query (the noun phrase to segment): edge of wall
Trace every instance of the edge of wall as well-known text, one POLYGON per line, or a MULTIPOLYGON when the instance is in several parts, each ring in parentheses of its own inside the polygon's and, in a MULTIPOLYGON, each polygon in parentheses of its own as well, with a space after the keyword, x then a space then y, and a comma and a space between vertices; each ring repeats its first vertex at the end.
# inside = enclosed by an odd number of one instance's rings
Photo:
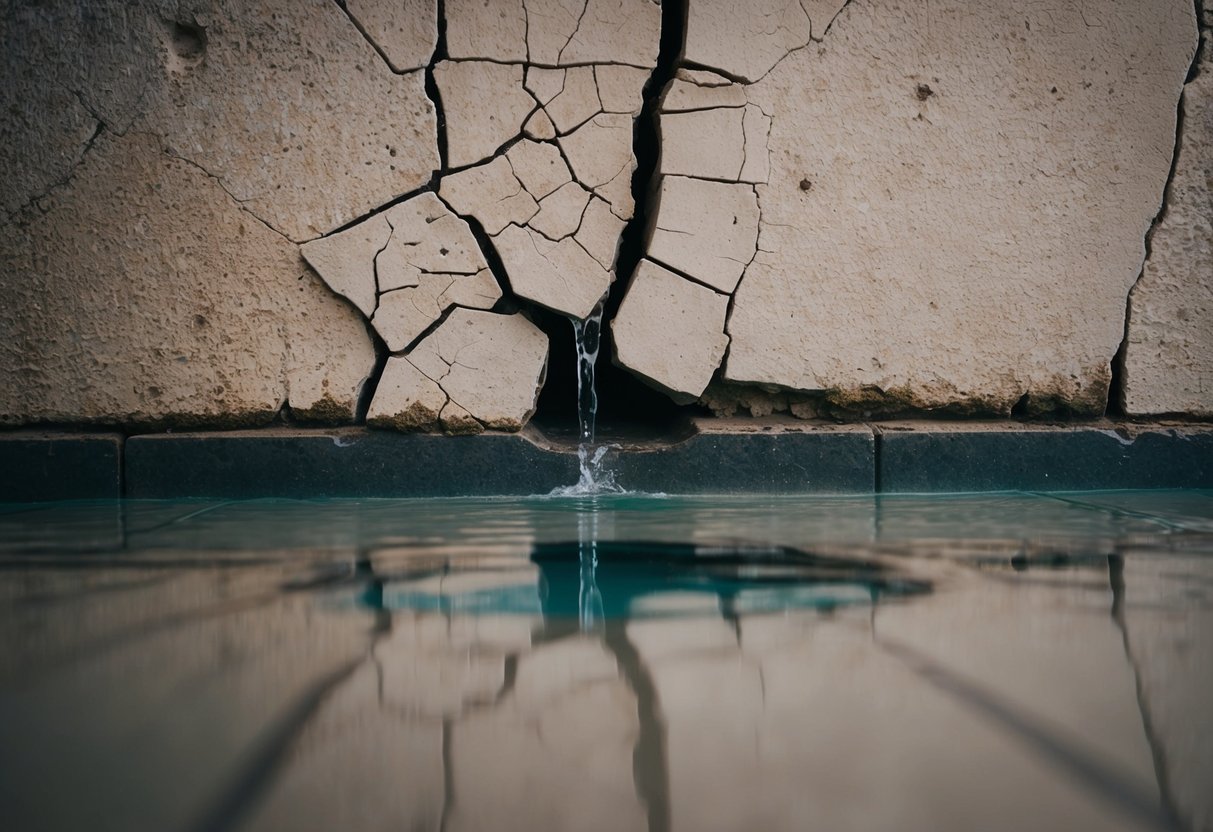
MULTIPOLYGON (((890 422, 868 425, 829 425, 771 418, 764 420, 697 420, 695 434, 675 444, 630 445, 613 449, 609 461, 619 483, 631 491, 672 493, 929 493, 970 491, 1213 488, 1213 425, 1110 422, 1057 426, 1007 422, 890 422)), ((463 437, 396 433, 355 428, 313 429, 272 428, 259 430, 134 435, 23 430, 0 433, 0 502, 133 498, 260 498, 515 496, 543 494, 579 479, 576 449, 547 440, 536 431, 463 437)))

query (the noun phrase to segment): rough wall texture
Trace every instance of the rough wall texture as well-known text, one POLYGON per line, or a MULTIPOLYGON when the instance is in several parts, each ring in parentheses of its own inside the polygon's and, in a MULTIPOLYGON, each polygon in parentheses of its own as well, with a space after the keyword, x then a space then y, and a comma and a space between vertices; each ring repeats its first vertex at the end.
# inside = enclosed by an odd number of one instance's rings
POLYGON ((1028 3, 843 0, 693 0, 668 15, 652 0, 267 0, 157 0, 44 3, 1 0, 0 171, 0 423, 242 424, 272 420, 286 405, 296 417, 351 422, 362 399, 374 424, 405 429, 516 429, 530 417, 547 368, 544 336, 529 320, 537 307, 581 318, 612 292, 614 361, 678 402, 699 401, 719 411, 870 414, 913 411, 1102 413, 1110 393, 1112 360, 1126 336, 1122 396, 1128 413, 1213 413, 1213 209, 1210 205, 1208 70, 1189 76, 1198 28, 1191 0, 1028 3), (652 183, 635 182, 637 120, 652 110, 660 146, 652 183), (640 268, 616 281, 620 243, 630 222, 642 227, 640 268), (659 53, 662 20, 685 28, 659 53), (1176 109, 1182 89, 1182 134, 1176 143, 1176 109))
POLYGON ((1181 105, 1181 129, 1176 146, 1176 156, 1164 212, 1150 237, 1150 252, 1141 277, 1131 293, 1124 360, 1123 408, 1130 414, 1185 413, 1213 417, 1213 56, 1213 49, 1208 42, 1210 28, 1209 11, 1203 24, 1204 44, 1195 77, 1185 85, 1181 105))
MULTIPOLYGON (((926 4, 852 0, 832 20, 806 21, 798 4, 788 4, 791 23, 778 27, 782 55, 728 49, 725 44, 760 37, 740 28, 732 41, 695 36, 703 30, 725 32, 725 3, 690 3, 687 55, 723 75, 685 74, 671 83, 662 110, 662 175, 753 184, 760 215, 755 249, 738 283, 722 282, 711 263, 669 263, 668 217, 696 211, 700 231, 682 232, 684 247, 704 254, 723 239, 711 227, 741 223, 742 212, 723 199, 667 206, 664 184, 649 246, 651 256, 732 297, 726 330, 731 342, 722 369, 723 380, 791 391, 826 391, 828 401, 860 411, 911 410, 1009 413, 1014 406, 1099 415, 1107 402, 1113 357, 1123 337, 1126 296, 1142 269, 1144 237, 1159 209, 1174 147, 1175 107, 1197 40, 1191 2, 1032 5, 997 2, 926 4)), ((703 393, 700 376, 681 391, 703 393)))

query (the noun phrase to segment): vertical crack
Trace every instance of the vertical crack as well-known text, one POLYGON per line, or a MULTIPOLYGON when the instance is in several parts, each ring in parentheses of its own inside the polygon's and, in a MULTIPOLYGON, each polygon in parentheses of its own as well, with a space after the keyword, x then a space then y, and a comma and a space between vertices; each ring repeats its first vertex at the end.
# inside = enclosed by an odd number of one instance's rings
MULTIPOLYGON (((688 0, 667 0, 661 4, 661 28, 657 62, 642 91, 642 108, 634 121, 632 149, 636 164, 631 185, 635 213, 622 230, 615 266, 615 276, 604 306, 603 327, 605 331, 617 313, 634 271, 644 255, 660 149, 657 119, 661 95, 678 68, 685 37, 688 0)), ((603 337, 595 368, 600 420, 616 418, 635 423, 637 414, 644 414, 644 422, 656 424, 671 422, 686 410, 615 364, 613 340, 603 337)), ((552 383, 552 372, 541 396, 539 413, 564 413, 575 397, 568 387, 552 383)), ((557 347, 569 355, 554 362, 559 373, 567 363, 569 380, 576 381, 572 334, 564 320, 556 324, 565 335, 553 334, 553 358, 557 358, 557 347)))
POLYGON ((1186 86, 1199 75, 1201 59, 1204 49, 1208 48, 1207 33, 1203 26, 1203 0, 1193 0, 1198 32, 1198 41, 1176 105, 1175 136, 1170 167, 1164 186, 1161 204, 1144 238, 1145 255, 1138 275, 1126 298, 1122 339, 1110 362, 1110 376, 1105 415, 1122 417, 1127 416, 1126 362, 1133 311, 1133 300, 1152 255, 1152 241, 1156 230, 1166 217, 1168 207, 1171 202, 1174 182, 1182 150, 1185 114, 1186 86))
POLYGON ((425 69, 425 90, 435 109, 436 121, 436 139, 439 156, 439 170, 445 172, 448 165, 448 149, 445 116, 440 93, 434 74, 436 64, 449 58, 446 36, 445 0, 437 0, 437 37, 435 51, 425 69))

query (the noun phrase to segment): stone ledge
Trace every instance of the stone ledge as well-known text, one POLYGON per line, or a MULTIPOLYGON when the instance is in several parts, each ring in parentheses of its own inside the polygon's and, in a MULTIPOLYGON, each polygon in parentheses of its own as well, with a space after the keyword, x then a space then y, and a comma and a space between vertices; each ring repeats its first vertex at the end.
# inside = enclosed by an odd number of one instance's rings
MULTIPOLYGON (((677 493, 839 493, 1172 488, 1213 488, 1213 424, 1103 422, 1063 426, 994 422, 894 422, 871 425, 834 425, 772 418, 758 420, 695 419, 694 432, 671 442, 627 443, 610 458, 620 484, 632 491, 677 493)), ((577 481, 576 450, 529 429, 520 434, 491 433, 468 437, 397 433, 359 428, 322 429, 271 428, 256 430, 139 435, 124 440, 116 434, 21 431, 0 433, 0 502, 119 497, 166 498, 513 496, 539 494, 577 481)))
POLYGON ((64 433, 43 431, 19 431, 0 434, 0 502, 23 502, 74 499, 118 498, 122 493, 121 464, 123 438, 117 434, 64 433))
POLYGON ((1213 488, 1213 426, 1205 424, 1147 424, 1103 422, 1083 425, 1061 426, 1008 423, 905 423, 878 424, 878 490, 889 493, 1031 490, 1057 491, 1097 489, 1213 488))
POLYGON ((126 449, 127 496, 135 498, 212 498, 434 497, 542 494, 556 486, 577 481, 576 455, 545 450, 517 434, 488 433, 476 436, 451 437, 437 434, 408 434, 352 428, 324 430, 277 429, 213 433, 187 433, 130 437, 126 449))

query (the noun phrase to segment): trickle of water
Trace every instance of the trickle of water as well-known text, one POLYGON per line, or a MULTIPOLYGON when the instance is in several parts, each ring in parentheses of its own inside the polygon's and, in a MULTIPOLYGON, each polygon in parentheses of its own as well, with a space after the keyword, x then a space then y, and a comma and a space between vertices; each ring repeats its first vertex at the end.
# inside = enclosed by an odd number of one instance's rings
POLYGON ((597 401, 595 385, 595 367, 599 352, 605 301, 604 295, 585 320, 571 319, 574 332, 578 374, 579 482, 575 485, 557 488, 552 493, 559 496, 576 496, 606 493, 620 493, 624 490, 615 483, 613 474, 603 463, 610 446, 595 444, 597 401))
POLYGON ((578 514, 580 575, 578 605, 580 627, 583 632, 590 632, 594 630, 597 623, 604 619, 603 599, 597 585, 596 572, 598 564, 597 549, 598 530, 597 525, 598 516, 596 511, 578 514))
POLYGON ((597 405, 597 398, 595 386, 595 367, 600 348, 602 319, 604 313, 605 295, 597 304, 585 320, 570 319, 574 330, 578 370, 578 405, 579 441, 582 445, 594 443, 597 405))

